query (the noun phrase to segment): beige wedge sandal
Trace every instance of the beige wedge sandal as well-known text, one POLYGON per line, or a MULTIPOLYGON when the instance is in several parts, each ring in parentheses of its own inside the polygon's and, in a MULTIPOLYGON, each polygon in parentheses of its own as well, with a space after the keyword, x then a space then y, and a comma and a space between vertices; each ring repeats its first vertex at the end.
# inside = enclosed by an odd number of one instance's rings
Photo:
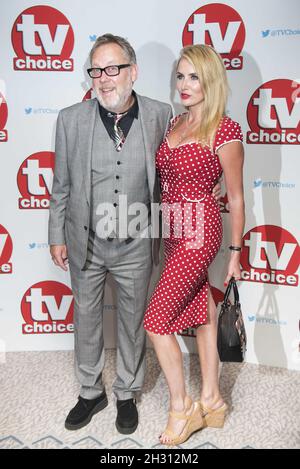
POLYGON ((228 408, 228 407, 225 403, 221 406, 215 409, 210 408, 205 406, 200 402, 198 402, 199 405, 201 409, 202 415, 204 422, 204 426, 208 427, 221 428, 224 426, 225 419, 228 408))
POLYGON ((193 402, 191 398, 187 396, 185 399, 185 411, 178 413, 170 410, 169 415, 177 419, 182 420, 186 420, 186 423, 180 435, 175 434, 168 426, 164 432, 164 433, 171 438, 169 442, 161 443, 170 446, 175 446, 180 444, 184 442, 195 432, 201 429, 204 425, 204 421, 202 415, 202 411, 199 402, 193 402), (187 415, 186 412, 191 409, 193 405, 193 409, 190 415, 187 415))

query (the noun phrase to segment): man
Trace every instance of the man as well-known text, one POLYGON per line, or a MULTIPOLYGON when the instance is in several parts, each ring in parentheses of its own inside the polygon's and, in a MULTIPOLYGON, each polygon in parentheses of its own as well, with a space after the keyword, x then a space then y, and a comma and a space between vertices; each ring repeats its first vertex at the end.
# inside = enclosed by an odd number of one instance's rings
POLYGON ((159 186, 155 170, 155 153, 164 137, 173 111, 169 105, 136 94, 132 89, 138 74, 135 52, 129 43, 123 38, 106 33, 97 39, 90 53, 91 67, 88 72, 93 80, 93 88, 97 98, 74 105, 61 111, 58 117, 56 135, 56 154, 54 179, 50 204, 49 235, 50 253, 55 264, 66 271, 69 263, 74 300, 75 368, 81 388, 77 403, 67 416, 65 427, 70 430, 76 430, 89 423, 93 415, 106 407, 108 403, 102 377, 104 365, 103 317, 103 299, 106 275, 109 271, 115 282, 117 290, 117 375, 112 387, 117 400, 116 426, 119 432, 125 434, 133 433, 138 425, 138 414, 134 397, 143 385, 145 362, 145 333, 143 327, 143 317, 153 261, 158 262, 159 239, 147 237, 147 230, 150 225, 150 206, 160 202, 159 186), (137 202, 147 208, 139 218, 139 230, 125 235, 123 227, 124 213, 119 207, 121 195, 127 195, 127 207, 134 207, 137 202), (107 218, 112 230, 106 230, 99 216, 105 214, 103 207, 115 207, 115 219, 107 218))
MULTIPOLYGON (((103 298, 106 275, 109 271, 116 282, 118 317, 117 376, 112 388, 117 399, 117 413, 116 426, 119 432, 129 434, 136 430, 138 423, 138 415, 134 398, 136 392, 140 390, 143 383, 145 362, 145 334, 143 328, 143 317, 153 260, 158 261, 158 239, 139 237, 120 238, 116 232, 105 237, 97 235, 98 207, 110 201, 116 209, 116 227, 119 221, 118 207, 120 194, 126 194, 128 206, 139 201, 149 208, 151 203, 159 202, 159 190, 155 173, 155 153, 165 134, 172 114, 171 106, 135 94, 132 89, 138 74, 135 52, 127 41, 121 37, 105 34, 97 39, 90 53, 91 65, 89 73, 93 80, 93 88, 97 98, 63 109, 58 116, 56 136, 56 160, 50 208, 49 231, 50 252, 55 264, 66 270, 69 263, 72 286, 74 296, 75 368, 81 387, 78 403, 70 412, 65 423, 66 429, 73 430, 81 428, 89 422, 94 414, 106 407, 108 403, 102 379, 104 363, 104 352, 102 318, 103 298)), ((143 229, 148 223, 148 216, 142 221, 143 229)))

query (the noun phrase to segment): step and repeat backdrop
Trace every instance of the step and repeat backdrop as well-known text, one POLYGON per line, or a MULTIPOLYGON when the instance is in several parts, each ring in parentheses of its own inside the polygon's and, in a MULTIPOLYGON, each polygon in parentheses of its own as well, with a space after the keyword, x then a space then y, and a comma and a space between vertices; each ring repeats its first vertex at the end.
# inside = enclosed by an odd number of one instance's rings
MULTIPOLYGON (((248 340, 247 361, 300 370, 299 305, 299 236, 300 110, 300 64, 299 60, 300 18, 300 4, 298 0, 272 0, 244 2, 233 0, 222 3, 174 0, 142 2, 138 0, 84 1, 79 0, 49 1, 10 0, 1 4, 0 27, 0 279, 0 361, 5 360, 7 351, 73 349, 73 299, 69 275, 52 265, 47 244, 48 210, 55 162, 54 143, 56 118, 60 109, 91 97, 91 82, 86 72, 89 51, 99 35, 109 32, 126 37, 136 49, 140 73, 134 89, 139 93, 172 104, 175 114, 182 111, 174 89, 174 68, 180 49, 187 44, 205 43, 213 45, 222 56, 228 73, 231 90, 227 113, 243 128, 245 147, 244 183, 246 206, 246 223, 241 260, 242 274, 240 293, 248 340)), ((221 208, 225 232, 222 248, 210 269, 210 280, 215 300, 219 305, 224 293, 224 281, 230 241, 228 200, 225 187, 222 192, 221 208)), ((115 293, 112 279, 108 279, 104 309, 106 347, 115 345, 115 293)), ((182 348, 186 353, 195 350, 194 332, 191 328, 180 337, 182 348)), ((157 268, 151 282, 151 290, 160 274, 157 268)))

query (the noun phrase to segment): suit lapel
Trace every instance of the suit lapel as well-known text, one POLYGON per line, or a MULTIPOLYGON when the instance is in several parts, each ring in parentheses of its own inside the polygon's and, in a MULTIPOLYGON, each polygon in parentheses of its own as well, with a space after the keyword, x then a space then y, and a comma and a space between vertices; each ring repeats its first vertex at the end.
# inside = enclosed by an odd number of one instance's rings
POLYGON ((94 99, 89 102, 90 106, 85 107, 83 111, 79 114, 78 121, 79 149, 82 168, 82 172, 87 201, 90 205, 91 183, 91 167, 92 151, 93 137, 97 110, 98 108, 97 101, 98 100, 94 99))

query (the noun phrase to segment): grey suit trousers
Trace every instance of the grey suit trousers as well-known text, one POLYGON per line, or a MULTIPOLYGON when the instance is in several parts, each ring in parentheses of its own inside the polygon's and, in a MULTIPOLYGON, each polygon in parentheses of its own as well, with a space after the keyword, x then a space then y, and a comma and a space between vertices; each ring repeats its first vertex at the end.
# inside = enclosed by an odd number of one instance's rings
POLYGON ((151 239, 143 238, 138 238, 130 240, 120 240, 116 238, 112 240, 100 239, 91 230, 89 234, 87 261, 82 271, 70 262, 70 270, 74 301, 75 357, 75 368, 77 377, 81 385, 80 395, 87 399, 94 399, 102 393, 105 387, 102 378, 104 363, 103 314, 103 299, 106 276, 109 271, 115 282, 117 294, 117 364, 116 378, 113 384, 113 391, 118 399, 128 399, 134 397, 135 392, 140 390, 144 381, 146 339, 143 324, 144 311, 146 306, 147 294, 152 268, 151 239))

